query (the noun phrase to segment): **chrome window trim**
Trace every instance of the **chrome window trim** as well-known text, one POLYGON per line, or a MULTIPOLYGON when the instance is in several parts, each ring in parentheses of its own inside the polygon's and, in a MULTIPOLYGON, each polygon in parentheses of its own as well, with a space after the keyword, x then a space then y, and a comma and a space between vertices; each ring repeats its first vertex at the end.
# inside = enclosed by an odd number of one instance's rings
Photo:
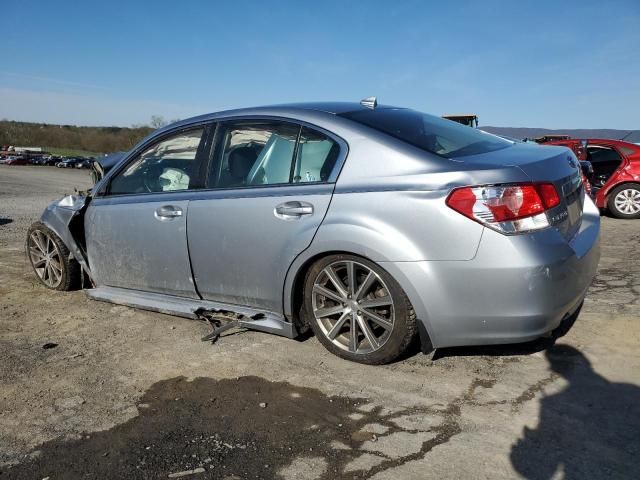
POLYGON ((137 203, 167 202, 178 201, 191 201, 215 199, 258 198, 296 196, 318 195, 333 194, 334 184, 328 183, 308 183, 306 188, 301 188, 297 185, 265 185, 258 188, 199 189, 167 192, 151 192, 105 196, 93 198, 92 205, 113 205, 137 203))

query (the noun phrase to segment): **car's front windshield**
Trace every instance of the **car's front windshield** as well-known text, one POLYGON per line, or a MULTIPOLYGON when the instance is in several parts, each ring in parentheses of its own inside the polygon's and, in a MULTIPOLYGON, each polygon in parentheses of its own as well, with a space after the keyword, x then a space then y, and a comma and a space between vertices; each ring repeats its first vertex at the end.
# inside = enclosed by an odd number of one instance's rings
POLYGON ((512 142, 487 133, 477 129, 462 125, 456 122, 408 109, 392 108, 380 108, 369 110, 361 110, 342 114, 342 116, 399 139, 434 154, 449 158, 480 154, 502 149, 512 145, 512 142))

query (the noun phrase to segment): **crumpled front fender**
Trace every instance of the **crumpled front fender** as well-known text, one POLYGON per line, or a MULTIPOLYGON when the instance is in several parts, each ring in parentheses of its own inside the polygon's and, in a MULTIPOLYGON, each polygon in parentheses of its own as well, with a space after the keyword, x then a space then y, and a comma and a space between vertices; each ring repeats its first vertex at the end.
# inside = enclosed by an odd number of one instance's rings
POLYGON ((83 221, 84 213, 90 200, 89 197, 73 195, 68 195, 60 200, 50 203, 41 216, 41 222, 58 235, 58 236, 70 251, 70 255, 80 264, 84 271, 88 274, 92 281, 94 280, 89 267, 84 249, 84 228, 83 221))

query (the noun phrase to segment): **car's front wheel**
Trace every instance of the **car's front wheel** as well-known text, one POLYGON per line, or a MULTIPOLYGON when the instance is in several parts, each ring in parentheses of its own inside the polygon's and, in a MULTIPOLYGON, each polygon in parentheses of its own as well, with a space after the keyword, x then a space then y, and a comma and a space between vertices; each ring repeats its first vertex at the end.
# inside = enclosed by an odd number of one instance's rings
POLYGON ((74 288, 80 283, 80 266, 77 261, 70 256, 70 252, 59 237, 43 223, 35 222, 28 230, 26 245, 27 255, 34 271, 41 282, 50 289, 66 291, 74 288))
POLYGON ((396 280, 386 271, 371 261, 352 255, 340 254, 325 257, 314 263, 307 273, 304 286, 305 315, 318 340, 331 352, 345 359, 368 364, 383 364, 393 361, 405 351, 416 336, 416 317, 408 298, 396 280))
POLYGON ((611 213, 616 217, 630 219, 640 218, 640 184, 623 184, 613 189, 609 195, 608 206, 611 213))

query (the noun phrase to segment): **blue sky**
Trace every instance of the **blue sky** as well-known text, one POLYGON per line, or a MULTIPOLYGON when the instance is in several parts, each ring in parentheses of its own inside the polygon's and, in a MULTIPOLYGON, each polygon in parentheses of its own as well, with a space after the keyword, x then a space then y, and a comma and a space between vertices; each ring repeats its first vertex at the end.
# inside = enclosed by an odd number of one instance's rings
POLYGON ((381 103, 410 107, 436 114, 475 112, 483 125, 561 128, 640 128, 640 1, 466 1, 453 2, 431 1, 201 1, 163 2, 2 0, 3 27, 0 36, 0 118, 42 122, 93 125, 128 125, 147 122, 154 113, 170 120, 228 108, 298 101, 329 100, 356 101, 375 94, 381 103))

